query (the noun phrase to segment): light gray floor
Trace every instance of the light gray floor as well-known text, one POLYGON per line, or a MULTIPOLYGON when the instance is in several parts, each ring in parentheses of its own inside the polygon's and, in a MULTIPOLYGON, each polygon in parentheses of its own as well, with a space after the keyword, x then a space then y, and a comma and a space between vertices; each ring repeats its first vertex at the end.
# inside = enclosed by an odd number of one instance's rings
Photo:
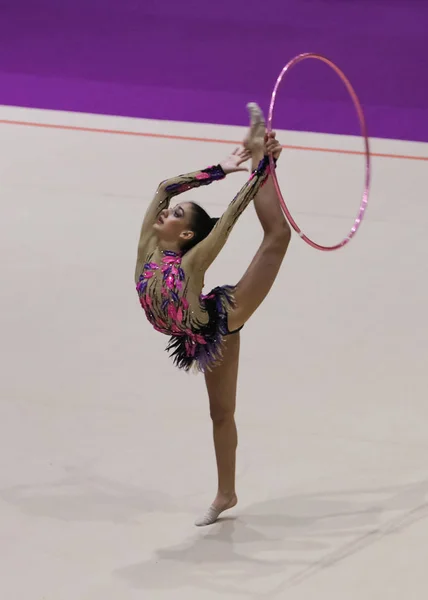
MULTIPOLYGON (((215 491, 215 467, 203 377, 178 373, 163 350, 167 339, 153 331, 146 321, 133 288, 133 268, 140 221, 154 188, 162 178, 218 162, 244 132, 238 128, 162 123, 0 108, 0 119, 167 135, 156 137, 0 124, 1 186, 0 253, 3 267, 0 303, 1 356, 0 407, 0 597, 5 600, 194 600, 243 599, 337 600, 422 599, 427 596, 428 484, 428 365, 427 206, 428 166, 426 145, 374 140, 374 152, 410 156, 414 159, 374 157, 372 193, 367 218, 355 240, 344 250, 329 254, 314 251, 295 236, 272 294, 243 332, 238 411, 240 438, 238 477, 239 506, 213 528, 195 529, 192 522, 211 502, 215 491), (201 141, 168 138, 184 135, 201 141)), ((280 140, 314 150, 285 150, 278 173, 292 209, 302 226, 321 240, 334 242, 347 232, 357 211, 362 182, 362 157, 321 151, 316 148, 361 148, 357 139, 283 132, 280 140)), ((207 287, 236 281, 247 266, 262 236, 252 206, 243 216, 221 256, 208 274, 207 287)), ((205 203, 213 214, 220 214, 246 177, 237 175, 187 196, 205 203)))

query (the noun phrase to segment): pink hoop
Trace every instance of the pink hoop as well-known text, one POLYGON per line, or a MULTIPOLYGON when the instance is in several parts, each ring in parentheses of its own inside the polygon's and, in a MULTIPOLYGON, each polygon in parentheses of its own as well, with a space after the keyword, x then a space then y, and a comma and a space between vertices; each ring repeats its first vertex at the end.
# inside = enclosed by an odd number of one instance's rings
POLYGON ((365 184, 361 202, 358 214, 348 235, 338 244, 331 246, 325 246, 317 243, 304 234, 293 218, 286 204, 281 191, 276 174, 272 154, 270 157, 270 163, 272 176, 282 209, 290 224, 303 240, 311 246, 316 249, 324 251, 331 251, 344 247, 354 236, 358 230, 365 213, 368 201, 370 182, 370 153, 369 142, 365 118, 359 99, 350 82, 341 70, 331 61, 323 56, 312 53, 305 53, 297 56, 288 62, 288 63, 282 70, 277 80, 272 94, 268 118, 268 132, 272 131, 272 121, 276 95, 285 73, 298 63, 306 59, 311 58, 319 60, 331 67, 339 76, 341 80, 344 84, 355 106, 358 116, 365 148, 365 184))

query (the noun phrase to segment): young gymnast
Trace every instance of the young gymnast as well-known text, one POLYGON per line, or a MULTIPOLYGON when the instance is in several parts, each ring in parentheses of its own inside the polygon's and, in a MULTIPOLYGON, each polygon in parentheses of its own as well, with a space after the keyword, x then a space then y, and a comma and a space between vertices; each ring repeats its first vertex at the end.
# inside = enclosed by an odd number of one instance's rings
POLYGON ((222 512, 236 505, 235 474, 237 434, 234 416, 235 411, 240 337, 239 332, 267 295, 274 282, 290 241, 291 231, 281 209, 270 173, 269 154, 278 160, 282 149, 273 132, 267 134, 263 114, 256 104, 252 103, 247 106, 250 114, 250 129, 243 142, 243 146, 217 165, 164 181, 160 184, 144 218, 140 235, 135 275, 136 288, 142 306, 148 319, 155 329, 171 337, 167 349, 178 367, 187 371, 192 367, 204 373, 210 403, 218 476, 218 489, 216 497, 209 509, 195 524, 200 526, 214 523, 222 512), (244 275, 236 285, 222 285, 203 295, 204 274, 220 252, 238 218, 252 200, 264 232, 263 240, 244 275), (220 180, 230 173, 248 170, 242 165, 251 158, 252 174, 219 219, 212 219, 203 208, 192 202, 182 202, 173 207, 169 207, 172 198, 190 189, 220 180))

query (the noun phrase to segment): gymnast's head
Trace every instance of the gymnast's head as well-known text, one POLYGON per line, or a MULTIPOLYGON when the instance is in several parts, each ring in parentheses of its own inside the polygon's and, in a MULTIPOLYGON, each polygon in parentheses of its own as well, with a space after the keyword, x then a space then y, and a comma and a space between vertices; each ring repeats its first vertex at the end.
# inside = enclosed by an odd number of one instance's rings
POLYGON ((179 251, 183 253, 187 252, 199 243, 209 235, 218 220, 217 218, 213 218, 199 205, 193 202, 183 202, 171 208, 162 211, 154 225, 154 229, 161 247, 165 250, 179 251))

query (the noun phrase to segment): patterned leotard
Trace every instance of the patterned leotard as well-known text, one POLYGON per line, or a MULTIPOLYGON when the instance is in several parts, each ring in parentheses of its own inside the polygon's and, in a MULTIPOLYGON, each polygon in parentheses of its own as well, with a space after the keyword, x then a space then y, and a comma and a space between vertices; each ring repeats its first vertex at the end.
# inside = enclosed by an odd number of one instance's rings
POLYGON ((136 287, 140 302, 149 321, 156 330, 172 337, 167 348, 178 367, 187 370, 192 366, 201 371, 212 368, 221 358, 223 338, 228 334, 227 315, 229 308, 234 306, 233 286, 217 287, 206 295, 202 294, 205 273, 223 247, 235 223, 267 178, 269 170, 269 161, 266 156, 229 205, 208 236, 185 254, 159 250, 153 226, 161 212, 168 207, 172 198, 192 188, 210 184, 225 177, 225 173, 219 165, 174 178, 161 183, 146 213, 141 231, 135 275, 136 287))

